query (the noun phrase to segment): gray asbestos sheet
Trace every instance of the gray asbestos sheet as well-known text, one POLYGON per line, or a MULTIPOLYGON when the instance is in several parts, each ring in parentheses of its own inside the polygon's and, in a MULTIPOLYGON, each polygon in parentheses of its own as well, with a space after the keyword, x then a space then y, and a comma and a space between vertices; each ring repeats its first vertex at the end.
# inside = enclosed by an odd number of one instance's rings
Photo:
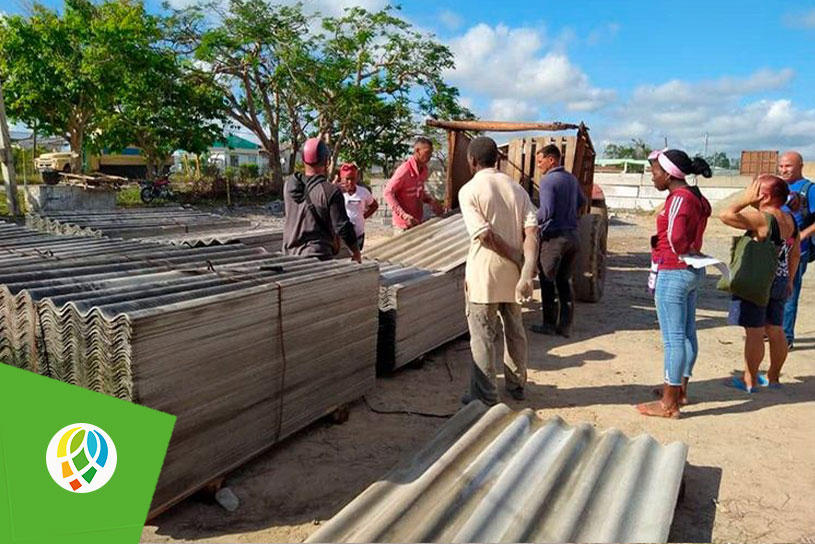
POLYGON ((489 408, 477 401, 461 409, 422 450, 361 493, 306 541, 311 542, 666 542, 679 493, 688 447, 679 441, 663 446, 648 434, 629 438, 614 428, 600 431, 586 423, 573 426, 556 417, 544 422, 528 409, 517 412, 502 404, 489 408))

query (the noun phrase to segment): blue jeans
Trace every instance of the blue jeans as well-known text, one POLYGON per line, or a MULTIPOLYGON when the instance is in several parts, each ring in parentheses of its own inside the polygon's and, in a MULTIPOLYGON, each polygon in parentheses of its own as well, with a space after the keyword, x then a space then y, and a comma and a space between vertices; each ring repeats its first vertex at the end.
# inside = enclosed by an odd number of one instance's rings
POLYGON ((660 270, 657 277, 655 292, 657 314, 663 339, 664 357, 665 383, 672 386, 681 386, 683 377, 690 377, 698 354, 698 344, 696 332, 696 306, 698 289, 705 274, 704 269, 700 270, 690 268, 682 270, 660 270))
MULTIPOLYGON (((800 263, 793 279, 793 290, 791 296, 787 299, 784 309, 784 314, 783 327, 788 344, 792 344, 794 340, 794 331, 800 294, 802 286, 802 280, 807 268, 808 252, 802 252, 800 263)), ((813 251, 810 247, 808 251, 813 251)))

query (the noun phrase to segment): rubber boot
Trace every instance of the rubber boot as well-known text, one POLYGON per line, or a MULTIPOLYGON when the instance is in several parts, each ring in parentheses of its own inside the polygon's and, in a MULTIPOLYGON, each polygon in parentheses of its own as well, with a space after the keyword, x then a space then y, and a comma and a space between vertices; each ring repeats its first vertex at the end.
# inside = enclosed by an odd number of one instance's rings
POLYGON ((530 329, 536 333, 548 335, 555 335, 556 333, 557 318, 558 312, 558 304, 553 305, 542 305, 543 322, 542 325, 532 325, 530 329))
POLYGON ((574 302, 560 303, 560 311, 559 322, 556 331, 559 335, 569 338, 571 334, 571 330, 574 314, 574 302))

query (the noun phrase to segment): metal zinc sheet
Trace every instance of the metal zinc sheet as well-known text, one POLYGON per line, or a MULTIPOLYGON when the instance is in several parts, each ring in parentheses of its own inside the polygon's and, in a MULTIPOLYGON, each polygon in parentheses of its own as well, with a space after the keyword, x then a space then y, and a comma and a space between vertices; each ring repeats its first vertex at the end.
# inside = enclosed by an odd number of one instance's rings
POLYGON ((678 441, 663 447, 647 434, 630 439, 614 428, 600 433, 587 423, 571 427, 558 417, 543 422, 530 409, 516 412, 501 404, 490 408, 474 401, 457 413, 424 449, 368 488, 309 538, 310 542, 667 542, 687 455, 687 445, 678 441))
POLYGON ((372 259, 432 270, 445 272, 465 264, 470 242, 463 219, 459 212, 447 217, 433 219, 390 239, 365 250, 365 256, 372 259))

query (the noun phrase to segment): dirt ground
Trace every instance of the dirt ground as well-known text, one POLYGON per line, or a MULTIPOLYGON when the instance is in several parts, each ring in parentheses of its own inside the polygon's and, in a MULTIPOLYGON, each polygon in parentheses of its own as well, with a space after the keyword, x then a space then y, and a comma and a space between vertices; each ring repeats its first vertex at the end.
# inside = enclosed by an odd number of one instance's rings
MULTIPOLYGON (((654 219, 650 216, 614 216, 609 234, 609 270, 604 298, 600 303, 578 305, 575 332, 571 339, 530 336, 530 371, 526 402, 505 401, 514 408, 531 407, 544 419, 558 414, 570 423, 589 422, 601 429, 616 427, 630 436, 648 432, 664 443, 680 439, 690 446, 686 470, 687 496, 677 508, 669 539, 675 542, 815 542, 815 356, 815 272, 806 279, 797 328, 798 341, 785 366, 783 390, 762 392, 749 396, 723 384, 740 367, 744 332, 726 324, 728 297, 714 288, 716 278, 709 276, 699 300, 698 316, 700 353, 690 391, 693 402, 678 422, 641 417, 631 405, 650 398, 651 388, 662 380, 662 352, 653 301, 647 292, 648 242, 654 219)), ((200 497, 192 497, 151 522, 144 528, 143 539, 150 542, 299 542, 402 459, 426 443, 446 420, 412 415, 375 414, 364 402, 357 402, 344 426, 318 422, 228 476, 227 483, 241 500, 241 507, 232 514, 200 497)), ((444 414, 455 412, 468 377, 469 350, 466 340, 458 340, 430 354, 423 368, 398 371, 394 376, 377 380, 377 390, 367 397, 371 407, 388 410, 415 410, 444 414)), ((713 219, 704 249, 720 257, 725 257, 732 232, 713 219)), ((539 319, 538 308, 531 304, 524 315, 528 325, 539 319)))

